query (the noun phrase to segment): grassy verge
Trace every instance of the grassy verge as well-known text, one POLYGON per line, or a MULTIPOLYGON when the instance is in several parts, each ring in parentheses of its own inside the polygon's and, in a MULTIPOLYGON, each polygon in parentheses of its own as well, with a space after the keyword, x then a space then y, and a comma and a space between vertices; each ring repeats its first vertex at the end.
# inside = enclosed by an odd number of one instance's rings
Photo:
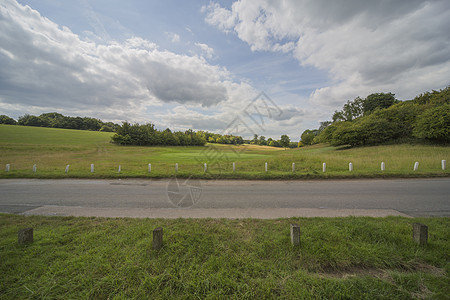
POLYGON ((269 220, 156 219, 117 219, 0 215, 0 297, 4 299, 45 299, 64 298, 68 299, 93 298, 99 299, 162 298, 264 299, 268 298, 389 299, 425 298, 444 299, 450 294, 449 232, 450 218, 411 219, 398 217, 381 218, 300 218, 269 220), (412 222, 420 221, 429 225, 429 245, 420 248, 412 242, 412 222), (34 227, 34 243, 23 246, 17 245, 17 231, 25 227, 34 227), (164 246, 160 251, 151 250, 152 230, 159 226, 164 228, 164 246), (300 249, 290 245, 289 223, 299 223, 302 232, 300 249))
POLYGON ((120 146, 109 143, 111 133, 17 126, 0 125, 0 178, 123 178, 127 177, 154 178, 166 178, 175 174, 175 163, 179 164, 178 177, 194 176, 198 178, 251 179, 357 178, 392 177, 429 177, 450 176, 450 167, 443 171, 441 167, 441 160, 450 160, 450 147, 425 145, 393 145, 347 149, 341 149, 324 145, 285 150, 278 148, 250 145, 232 146, 215 144, 204 147, 152 147, 120 146), (412 169, 416 161, 420 163, 418 172, 412 169), (385 162, 386 170, 381 172, 380 167, 381 161, 385 162), (204 174, 203 163, 208 163, 208 172, 204 174), (90 173, 90 164, 95 164, 95 173, 90 173), (327 165, 326 173, 321 172, 324 161, 327 165), (11 168, 10 172, 5 171, 5 164, 10 164, 11 168), (66 165, 70 165, 69 174, 64 172, 66 165), (33 174, 32 167, 35 163, 38 171, 33 174), (349 172, 348 165, 352 161, 353 171, 349 172), (264 162, 268 162, 268 173, 264 169, 264 162), (152 164, 152 172, 148 172, 148 163, 152 164), (292 163, 295 163, 295 172, 292 172, 292 163), (231 169, 234 161, 237 170, 231 169), (122 173, 117 173, 120 164, 122 173))

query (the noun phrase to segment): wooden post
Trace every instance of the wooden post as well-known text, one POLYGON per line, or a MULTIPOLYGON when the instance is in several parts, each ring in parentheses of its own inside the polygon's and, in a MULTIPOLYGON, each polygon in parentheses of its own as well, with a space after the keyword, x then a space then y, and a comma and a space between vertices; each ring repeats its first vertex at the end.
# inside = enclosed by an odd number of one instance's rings
POLYGON ((159 227, 153 230, 153 249, 157 250, 161 249, 161 248, 163 244, 163 228, 159 227))
POLYGON ((33 241, 33 228, 26 228, 18 231, 18 243, 21 244, 32 243, 33 241))
POLYGON ((419 223, 414 223, 413 226, 413 240, 418 244, 421 246, 425 245, 427 244, 428 234, 428 228, 426 225, 419 223))
POLYGON ((291 242, 293 246, 300 246, 300 226, 296 224, 290 224, 290 228, 291 242))

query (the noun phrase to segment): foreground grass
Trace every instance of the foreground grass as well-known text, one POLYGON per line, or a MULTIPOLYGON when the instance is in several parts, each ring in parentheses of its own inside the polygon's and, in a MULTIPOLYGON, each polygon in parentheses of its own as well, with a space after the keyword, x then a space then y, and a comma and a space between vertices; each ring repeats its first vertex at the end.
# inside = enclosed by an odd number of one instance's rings
POLYGON ((181 298, 246 299, 286 298, 297 299, 322 298, 343 299, 399 299, 422 298, 445 299, 450 293, 449 233, 450 218, 411 219, 398 217, 381 218, 301 218, 270 220, 235 220, 191 219, 187 220, 121 219, 0 215, 0 299, 52 299, 56 298, 75 299, 181 298), (412 242, 412 222, 422 221, 429 226, 429 245, 420 248, 412 242), (17 230, 33 226, 35 242, 22 247, 17 244, 17 230), (163 226, 165 244, 160 251, 151 250, 152 229, 163 226), (295 248, 290 244, 289 223, 298 223, 301 227, 301 248, 295 248))
POLYGON ((17 126, 0 125, 0 178, 89 178, 146 177, 158 178, 169 177, 175 174, 174 164, 179 163, 179 177, 256 179, 334 178, 385 177, 415 177, 450 176, 450 168, 444 171, 441 168, 441 160, 450 160, 450 147, 406 144, 348 149, 340 149, 323 145, 285 150, 278 148, 249 145, 234 146, 222 145, 209 145, 205 147, 154 147, 118 146, 110 143, 111 133, 17 126), (420 163, 418 171, 413 171, 413 166, 416 161, 420 163), (11 172, 5 172, 5 164, 11 164, 11 172), (382 172, 379 165, 385 161, 386 171, 382 172), (349 161, 353 163, 354 171, 348 172, 349 161), (204 174, 203 163, 208 163, 208 172, 204 174), (95 173, 89 173, 92 162, 95 166, 95 173), (324 161, 327 165, 326 173, 321 172, 324 161), (69 174, 64 173, 65 165, 70 165, 69 174), (264 162, 268 162, 268 173, 264 171, 264 162), (37 173, 32 172, 33 164, 37 164, 37 173), (152 163, 152 173, 148 172, 148 163, 152 163), (231 170, 233 161, 236 166, 236 171, 231 170), (295 172, 292 172, 292 163, 296 164, 295 172), (121 164, 121 174, 117 172, 121 164))

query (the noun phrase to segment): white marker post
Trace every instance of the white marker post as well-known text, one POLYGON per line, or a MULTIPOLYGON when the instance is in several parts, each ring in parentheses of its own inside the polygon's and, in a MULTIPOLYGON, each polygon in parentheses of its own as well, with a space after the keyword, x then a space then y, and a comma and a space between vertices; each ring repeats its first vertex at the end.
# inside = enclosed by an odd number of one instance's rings
POLYGON ((5 171, 8 172, 10 171, 10 164, 6 164, 6 168, 5 171))
POLYGON ((292 163, 292 171, 294 174, 295 170, 295 163, 292 163))
POLYGON ((121 165, 119 165, 118 169, 118 173, 121 173, 121 165))
POLYGON ((269 171, 268 170, 268 165, 266 161, 265 163, 265 172, 269 171))
POLYGON ((383 162, 381 162, 381 171, 385 171, 385 163, 383 162))
POLYGON ((414 167, 414 171, 417 171, 419 166, 419 162, 415 162, 414 167))
POLYGON ((176 163, 175 166, 175 172, 178 172, 178 163, 176 163))
POLYGON ((35 163, 33 166, 33 173, 36 173, 37 169, 37 167, 35 163))
POLYGON ((445 170, 446 168, 446 160, 442 160, 441 162, 442 170, 445 170))
POLYGON ((148 165, 148 173, 152 173, 151 172, 152 167, 150 163, 148 165))
POLYGON ((69 171, 69 169, 70 165, 67 165, 65 169, 65 173, 68 173, 69 171))
POLYGON ((233 162, 232 167, 233 168, 233 172, 235 172, 235 162, 233 162))
POLYGON ((323 163, 323 172, 326 172, 326 163, 323 163))
POLYGON ((353 165, 350 161, 349 166, 349 171, 352 172, 353 170, 353 165))
POLYGON ((207 163, 204 163, 204 173, 208 172, 207 171, 207 163))
POLYGON ((91 164, 90 167, 90 172, 93 173, 94 173, 94 164, 91 164))

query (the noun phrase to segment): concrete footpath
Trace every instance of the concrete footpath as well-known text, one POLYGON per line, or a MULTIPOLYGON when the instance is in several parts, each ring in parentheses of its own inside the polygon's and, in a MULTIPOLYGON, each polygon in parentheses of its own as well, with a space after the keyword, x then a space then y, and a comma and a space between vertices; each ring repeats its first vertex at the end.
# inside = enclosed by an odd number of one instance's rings
POLYGON ((25 215, 60 216, 106 217, 110 217, 115 218, 120 217, 143 218, 165 218, 169 219, 184 218, 216 218, 239 219, 247 218, 264 219, 272 219, 298 217, 338 217, 359 216, 378 217, 397 216, 410 217, 393 209, 332 209, 326 208, 322 209, 318 208, 220 208, 206 208, 201 209, 189 208, 185 209, 179 208, 101 208, 70 206, 43 206, 21 213, 25 215))

